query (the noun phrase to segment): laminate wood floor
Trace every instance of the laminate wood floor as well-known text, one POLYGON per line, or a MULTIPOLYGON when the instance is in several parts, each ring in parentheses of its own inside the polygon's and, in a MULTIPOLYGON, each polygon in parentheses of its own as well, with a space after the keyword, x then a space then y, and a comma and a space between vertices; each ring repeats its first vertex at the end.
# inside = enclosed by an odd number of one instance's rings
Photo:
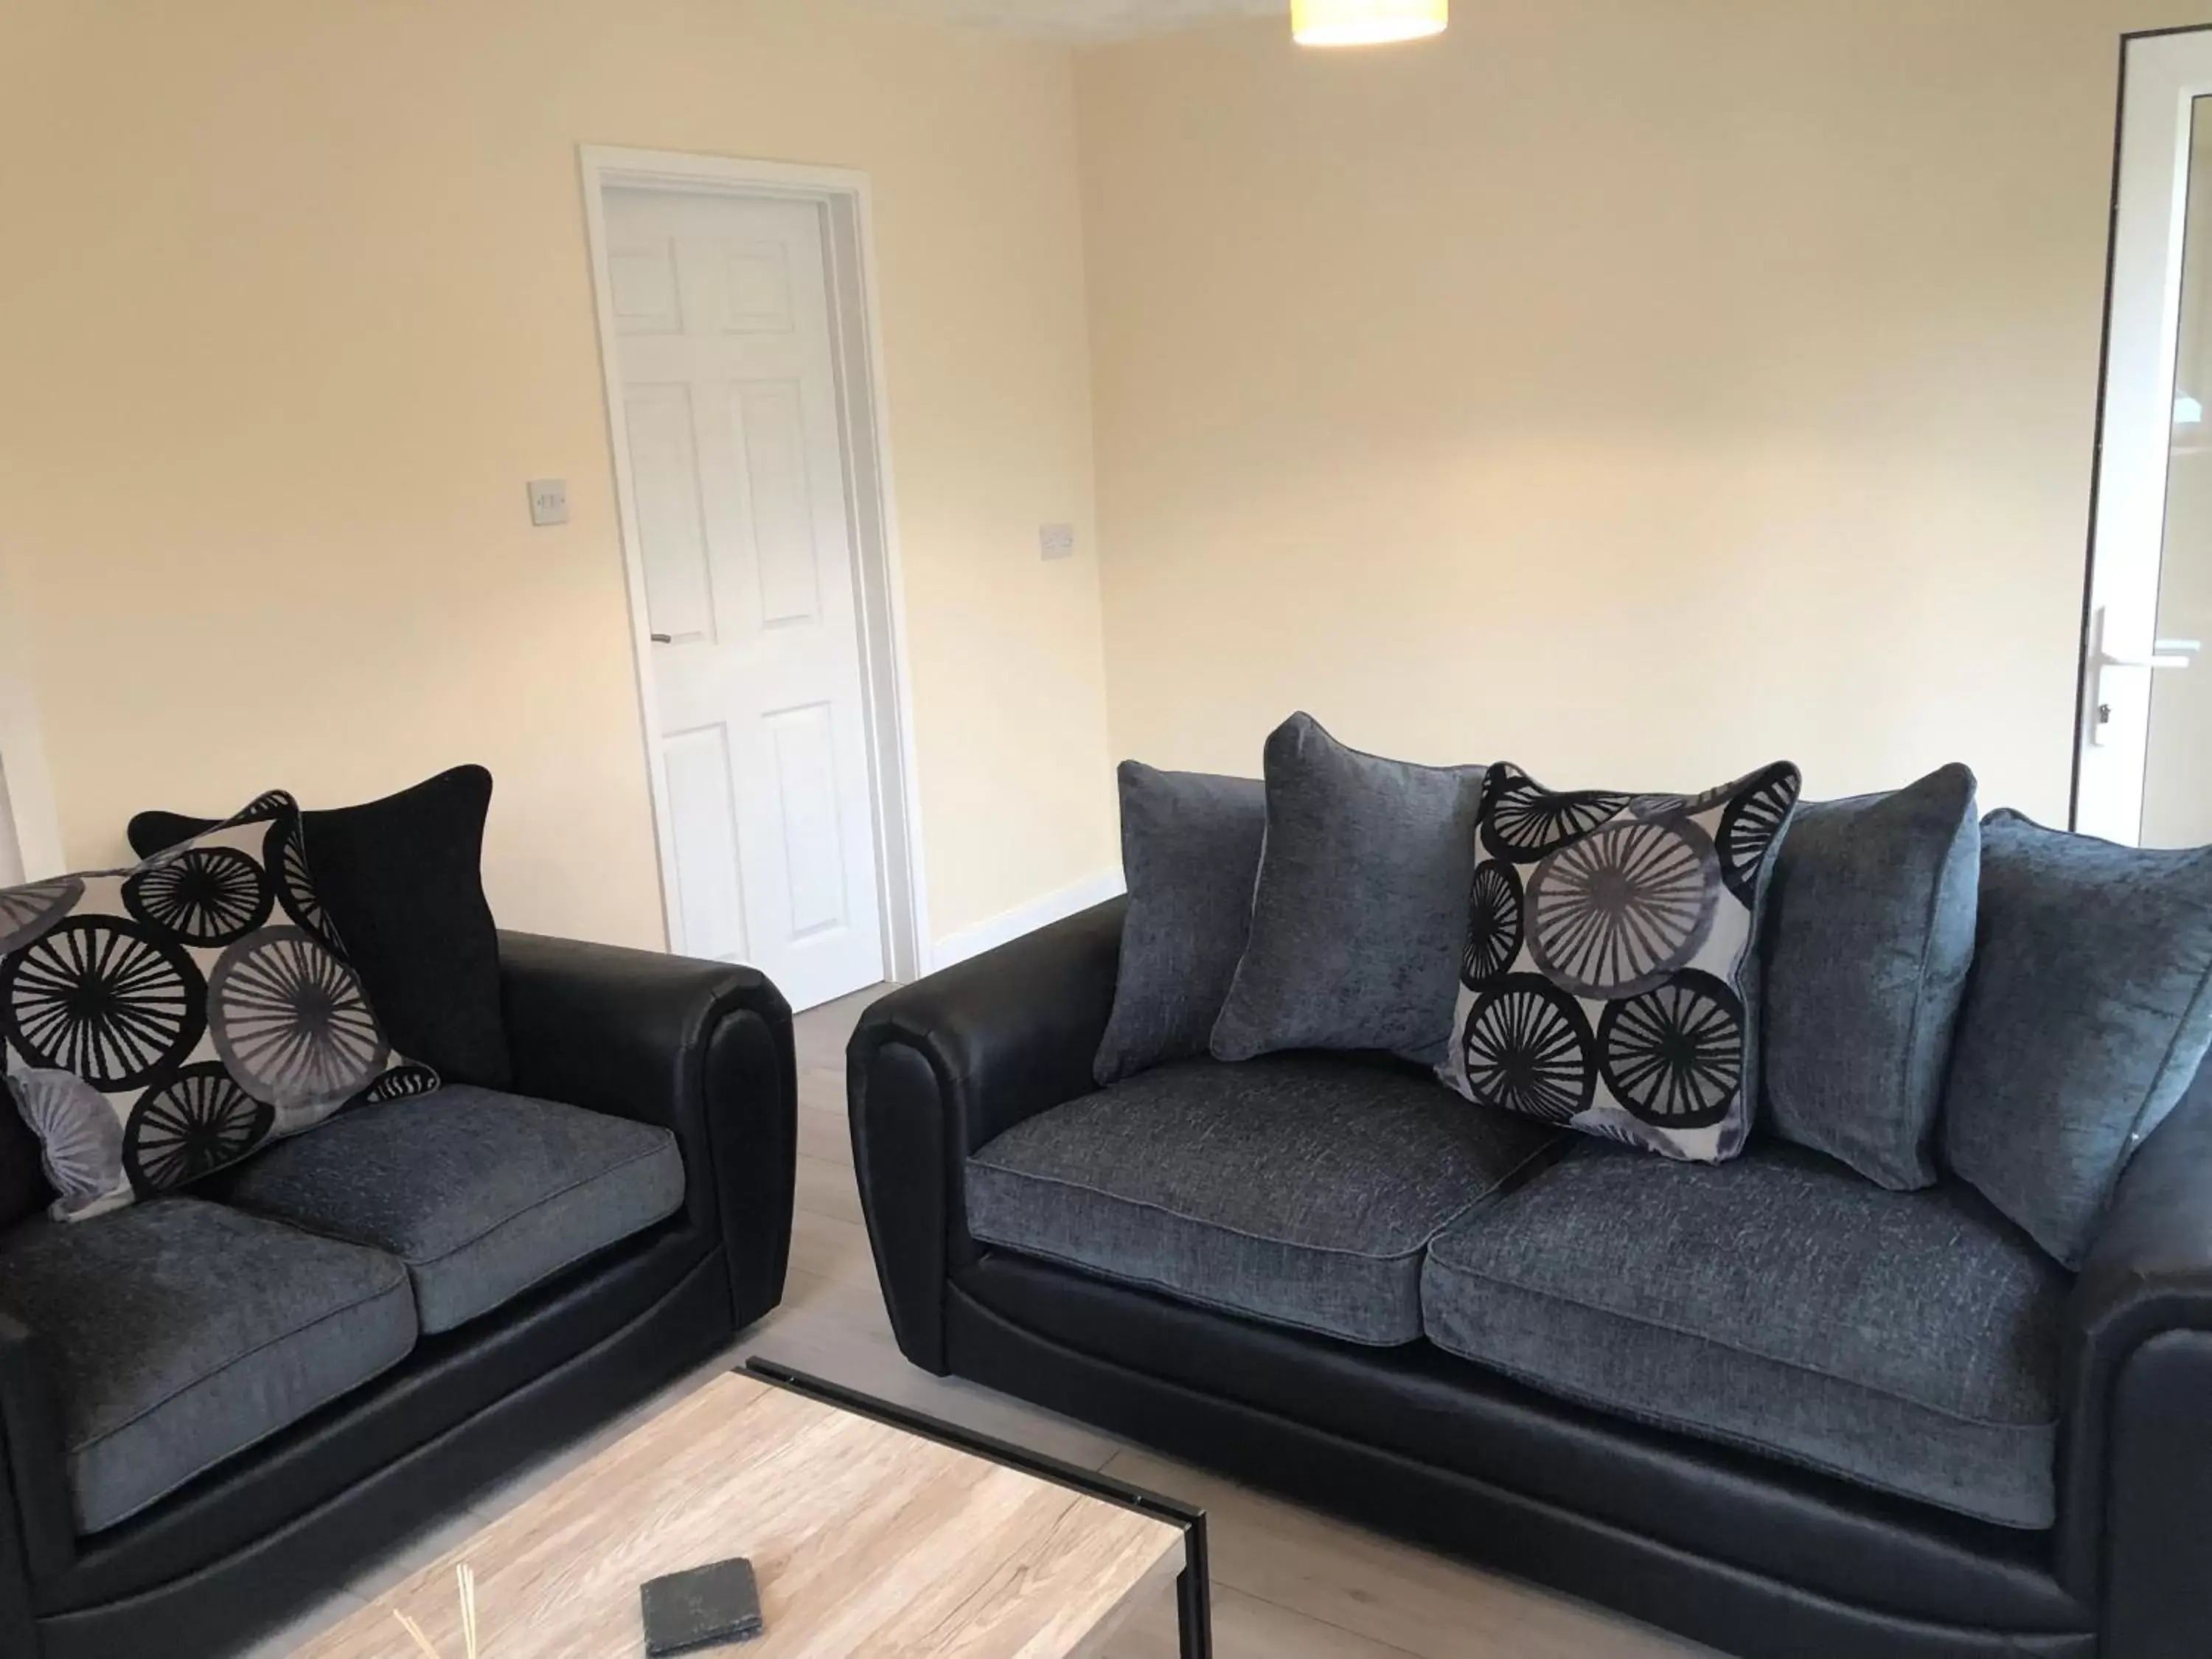
MULTIPOLYGON (((1209 1513, 1217 1653, 1220 1659, 1719 1659, 1710 1650, 1571 1598, 1410 1547, 1156 1455, 1100 1431, 957 1379, 936 1379, 907 1364, 892 1341, 862 1226, 844 1113, 843 1047, 855 1020, 878 993, 872 990, 799 1016, 799 1167, 792 1263, 784 1304, 714 1361, 615 1422, 489 1490, 362 1574, 307 1616, 251 1649, 246 1659, 287 1656, 613 1442, 749 1355, 759 1353, 854 1388, 1204 1505, 1209 1513)), ((1172 1601, 1164 1594, 1130 1619, 1109 1649, 1109 1659, 1172 1659, 1176 1648, 1172 1601)))

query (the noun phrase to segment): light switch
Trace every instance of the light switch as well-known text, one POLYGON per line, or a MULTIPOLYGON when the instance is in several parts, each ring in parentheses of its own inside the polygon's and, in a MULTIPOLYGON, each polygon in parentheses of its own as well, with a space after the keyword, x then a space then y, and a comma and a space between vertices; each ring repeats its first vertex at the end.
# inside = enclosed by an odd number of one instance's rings
POLYGON ((529 481, 528 487, 532 524, 536 527, 565 525, 568 522, 568 507, 565 479, 542 479, 529 481))
POLYGON ((1075 527, 1068 523, 1042 526, 1040 532, 1041 557, 1048 561, 1067 557, 1075 551, 1077 542, 1075 527))

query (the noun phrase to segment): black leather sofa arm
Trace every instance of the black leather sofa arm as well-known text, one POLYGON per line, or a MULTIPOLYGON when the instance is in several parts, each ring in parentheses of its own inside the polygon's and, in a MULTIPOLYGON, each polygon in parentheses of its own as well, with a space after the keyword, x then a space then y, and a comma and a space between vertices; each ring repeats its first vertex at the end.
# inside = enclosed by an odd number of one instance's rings
POLYGON ((910 1361, 944 1374, 943 1304, 947 1272, 975 1259, 965 1221, 962 1171, 967 1155, 1018 1121, 1093 1090, 1091 1066, 1111 1011, 1126 901, 1115 899, 885 995, 864 1014, 848 1047, 847 1081, 856 1170, 877 1266, 895 1336, 910 1361))
POLYGON ((64 1431, 51 1371, 33 1331, 0 1308, 0 1653, 33 1652, 31 1582, 63 1572, 76 1558, 74 1519, 68 1483, 64 1431))
POLYGON ((780 1301, 787 1260, 797 1142, 796 1066, 789 1006, 770 980, 752 968, 504 931, 500 937, 505 1017, 516 1092, 665 1127, 677 1134, 686 1162, 688 1218, 720 1243, 728 1262, 738 1325, 749 1324, 780 1301))
POLYGON ((2063 1427, 2059 1471, 2059 1569, 2070 1588, 2104 1608, 2100 1659, 2166 1659, 2212 1642, 2212 1068, 2207 1068, 2182 1102, 2132 1158, 2072 1293, 2065 1333, 2063 1427))

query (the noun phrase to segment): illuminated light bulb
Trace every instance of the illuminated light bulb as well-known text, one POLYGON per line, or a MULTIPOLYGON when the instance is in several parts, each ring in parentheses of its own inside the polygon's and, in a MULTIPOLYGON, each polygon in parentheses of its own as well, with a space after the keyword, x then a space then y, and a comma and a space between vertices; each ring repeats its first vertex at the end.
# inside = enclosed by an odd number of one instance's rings
POLYGON ((1292 27, 1294 40, 1306 46, 1347 46, 1395 42, 1435 35, 1444 31, 1448 23, 1449 0, 1292 0, 1292 27))

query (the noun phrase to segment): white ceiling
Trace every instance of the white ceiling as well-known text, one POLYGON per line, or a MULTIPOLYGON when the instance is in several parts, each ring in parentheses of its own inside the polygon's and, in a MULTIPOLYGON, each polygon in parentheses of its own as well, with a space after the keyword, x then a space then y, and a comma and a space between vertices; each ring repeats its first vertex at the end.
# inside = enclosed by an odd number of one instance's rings
POLYGON ((956 22, 1044 38, 1085 41, 1124 39, 1162 33, 1231 19, 1287 15, 1289 0, 896 0, 907 9, 925 11, 956 22))

